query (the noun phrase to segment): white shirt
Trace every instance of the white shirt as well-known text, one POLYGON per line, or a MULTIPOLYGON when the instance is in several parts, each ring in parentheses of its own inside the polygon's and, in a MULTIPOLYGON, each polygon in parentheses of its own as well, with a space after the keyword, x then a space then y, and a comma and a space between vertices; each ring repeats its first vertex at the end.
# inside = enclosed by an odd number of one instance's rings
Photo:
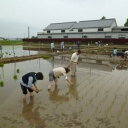
POLYGON ((128 51, 125 51, 125 54, 128 54, 128 51))
POLYGON ((56 78, 57 76, 57 78, 61 76, 65 76, 65 79, 67 79, 67 75, 65 69, 62 67, 57 67, 59 68, 54 68, 53 71, 56 78))
POLYGON ((55 44, 53 43, 51 43, 51 48, 55 48, 55 44))
POLYGON ((72 62, 77 63, 79 58, 79 54, 78 56, 76 51, 75 53, 72 54, 71 59, 72 62))

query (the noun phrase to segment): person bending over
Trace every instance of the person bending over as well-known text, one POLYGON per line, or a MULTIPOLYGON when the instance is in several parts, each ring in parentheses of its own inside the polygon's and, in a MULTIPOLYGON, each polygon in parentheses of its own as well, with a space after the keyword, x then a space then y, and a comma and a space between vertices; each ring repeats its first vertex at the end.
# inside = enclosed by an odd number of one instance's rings
POLYGON ((68 79, 67 75, 70 71, 70 69, 66 67, 58 67, 56 68, 55 68, 51 71, 49 73, 49 81, 48 90, 52 89, 51 88, 52 83, 54 80, 55 84, 55 87, 57 87, 58 82, 58 78, 61 78, 59 77, 64 76, 66 81, 69 82, 67 83, 71 85, 73 83, 68 79))
POLYGON ((26 102, 26 97, 28 90, 30 92, 30 96, 33 96, 33 92, 34 90, 37 94, 39 91, 39 90, 36 85, 37 80, 43 80, 43 78, 44 78, 42 73, 40 72, 36 73, 34 72, 30 72, 24 75, 20 78, 20 83, 23 94, 23 102, 26 102))

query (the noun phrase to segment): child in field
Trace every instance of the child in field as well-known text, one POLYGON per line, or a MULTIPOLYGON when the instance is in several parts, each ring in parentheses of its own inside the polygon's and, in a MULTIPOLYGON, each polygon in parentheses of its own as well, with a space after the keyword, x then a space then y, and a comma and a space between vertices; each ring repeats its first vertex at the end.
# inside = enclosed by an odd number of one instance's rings
POLYGON ((30 96, 33 96, 33 92, 34 90, 37 94, 39 91, 39 90, 36 85, 37 80, 43 80, 43 74, 40 72, 36 73, 34 72, 30 72, 26 74, 21 77, 20 82, 21 87, 23 94, 23 102, 26 102, 26 98, 27 92, 28 90, 30 92, 30 96))

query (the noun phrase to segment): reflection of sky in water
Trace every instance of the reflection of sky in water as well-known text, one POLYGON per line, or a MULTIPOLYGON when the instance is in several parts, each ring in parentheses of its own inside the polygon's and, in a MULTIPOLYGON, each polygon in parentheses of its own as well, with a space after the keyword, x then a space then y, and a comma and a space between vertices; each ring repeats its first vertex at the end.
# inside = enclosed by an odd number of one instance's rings
MULTIPOLYGON (((18 56, 30 55, 37 54, 37 51, 25 50, 23 50, 23 46, 21 45, 15 46, 11 45, 13 46, 2 46, 2 50, 3 58, 9 57, 18 56), (15 54, 14 55, 14 53, 15 53, 15 54)), ((1 55, 1 50, 0 53, 1 55)))

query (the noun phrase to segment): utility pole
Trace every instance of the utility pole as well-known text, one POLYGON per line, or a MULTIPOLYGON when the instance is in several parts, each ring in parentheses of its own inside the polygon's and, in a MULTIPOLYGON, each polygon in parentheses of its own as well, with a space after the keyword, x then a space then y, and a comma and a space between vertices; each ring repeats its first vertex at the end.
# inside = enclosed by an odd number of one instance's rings
POLYGON ((30 30, 28 25, 28 39, 30 35, 30 30))

